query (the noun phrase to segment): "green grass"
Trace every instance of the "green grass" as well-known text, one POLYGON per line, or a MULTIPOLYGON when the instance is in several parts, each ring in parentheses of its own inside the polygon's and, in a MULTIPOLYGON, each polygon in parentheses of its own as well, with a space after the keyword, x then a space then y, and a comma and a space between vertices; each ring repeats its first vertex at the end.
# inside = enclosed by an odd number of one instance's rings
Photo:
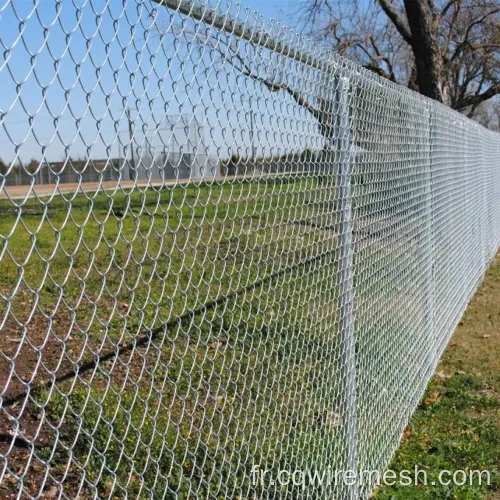
MULTIPOLYGON (((222 499, 251 491, 250 468, 255 463, 274 471, 285 465, 304 466, 314 455, 311 450, 333 444, 339 439, 338 431, 316 418, 328 410, 326 402, 317 395, 332 393, 336 384, 335 379, 328 379, 325 374, 335 370, 338 359, 325 357, 331 337, 327 321, 321 329, 312 329, 311 319, 272 318, 270 308, 259 316, 257 312, 267 294, 262 293, 249 304, 233 301, 230 313, 222 316, 222 321, 197 321, 185 332, 168 333, 164 344, 149 361, 158 356, 158 367, 139 380, 132 377, 123 385, 123 378, 117 376, 110 386, 105 386, 106 375, 114 375, 109 365, 102 366, 102 377, 95 377, 91 388, 72 388, 68 407, 65 396, 53 400, 50 407, 51 421, 73 423, 66 431, 78 437, 75 450, 81 461, 89 460, 86 469, 89 481, 94 482, 104 495, 111 491, 116 496, 146 494, 146 487, 156 497, 167 491, 167 497, 196 495, 204 498, 210 494, 222 499), (310 404, 306 411, 302 406, 304 397, 308 397, 310 404)), ((299 299, 312 290, 308 288, 294 298, 299 299)), ((319 275, 310 285, 321 286, 319 275)), ((67 461, 61 451, 61 465, 67 461)))
POLYGON ((123 318, 113 311, 125 308, 128 329, 152 328, 201 305, 209 300, 263 278, 268 274, 318 253, 328 244, 322 232, 287 222, 325 218, 324 202, 331 196, 332 187, 322 187, 315 181, 288 182, 280 181, 228 184, 205 184, 154 191, 110 194, 100 193, 88 200, 81 194, 67 203, 59 196, 43 207, 37 200, 30 200, 18 211, 6 201, 0 203, 0 235, 4 236, 0 244, 3 253, 0 291, 9 297, 9 290, 17 290, 11 301, 11 313, 23 322, 30 312, 25 305, 37 299, 39 308, 50 313, 56 296, 65 299, 58 314, 68 313, 77 303, 76 320, 91 338, 100 337, 102 328, 92 328, 100 320, 114 340, 122 335, 123 318), (302 203, 312 189, 315 195, 304 210, 302 203))
MULTIPOLYGON (((50 462, 53 476, 79 478, 85 471, 84 491, 117 498, 127 496, 205 497, 210 494, 220 498, 261 493, 250 482, 250 469, 254 464, 275 471, 287 466, 306 468, 319 457, 326 461, 343 454, 341 428, 331 424, 328 415, 339 404, 338 381, 340 351, 336 319, 338 242, 331 230, 335 215, 331 202, 336 198, 334 180, 309 178, 298 180, 277 179, 262 181, 178 186, 170 189, 79 195, 40 201, 31 199, 18 208, 5 200, 0 202, 0 226, 2 261, 0 293, 11 301, 2 301, 1 317, 6 316, 11 336, 16 333, 16 321, 27 322, 27 337, 31 338, 38 315, 52 319, 41 335, 74 342, 64 357, 79 365, 94 358, 92 352, 113 353, 119 347, 130 348, 52 389, 35 392, 33 396, 45 409, 45 418, 61 429, 61 440, 34 451, 40 462, 50 462)), ((73 492, 76 485, 69 478, 64 487, 73 492)))
POLYGON ((436 374, 428 387, 425 395, 404 434, 402 444, 389 468, 396 471, 407 470, 413 471, 416 466, 428 473, 428 485, 421 484, 409 486, 382 487, 376 495, 376 499, 500 499, 500 473, 499 468, 500 446, 500 332, 500 261, 498 256, 487 273, 485 280, 471 302, 440 362, 436 374), (471 486, 439 485, 438 476, 441 470, 457 471, 488 470, 491 476, 491 484, 487 486, 484 476, 481 486, 476 477, 471 486))

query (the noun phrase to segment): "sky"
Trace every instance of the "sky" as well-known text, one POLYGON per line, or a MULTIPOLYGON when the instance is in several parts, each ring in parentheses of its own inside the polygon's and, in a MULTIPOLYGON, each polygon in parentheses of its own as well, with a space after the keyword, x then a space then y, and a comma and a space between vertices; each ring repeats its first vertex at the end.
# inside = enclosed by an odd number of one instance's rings
MULTIPOLYGON (((134 143, 143 155, 147 149, 153 155, 164 149, 208 154, 220 157, 236 154, 247 155, 251 141, 260 155, 305 149, 310 133, 309 122, 293 136, 280 133, 291 120, 309 120, 285 96, 280 98, 282 107, 276 114, 276 99, 270 99, 260 85, 248 81, 243 84, 232 69, 222 71, 213 64, 208 53, 196 54, 185 39, 174 41, 165 28, 173 23, 187 33, 195 26, 159 7, 147 0, 0 0, 0 115, 0 158, 7 163, 35 160, 61 161, 68 157, 77 158, 123 157, 130 155, 129 122, 126 115, 129 109, 134 143)), ((241 6, 260 12, 266 21, 275 19, 289 26, 296 24, 296 3, 291 0, 245 0, 241 6)), ((269 55, 270 66, 282 64, 269 55)))

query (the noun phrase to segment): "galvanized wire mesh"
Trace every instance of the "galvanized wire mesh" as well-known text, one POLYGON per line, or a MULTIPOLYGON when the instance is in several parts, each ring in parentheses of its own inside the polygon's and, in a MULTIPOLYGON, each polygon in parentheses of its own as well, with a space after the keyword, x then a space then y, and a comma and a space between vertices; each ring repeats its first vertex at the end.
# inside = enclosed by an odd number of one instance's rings
POLYGON ((177 498, 366 497, 374 485, 369 481, 344 484, 330 480, 301 487, 278 482, 278 471, 381 470, 386 466, 452 332, 500 242, 500 136, 433 102, 378 78, 277 24, 265 25, 259 15, 222 4, 217 9, 187 2, 139 0, 83 2, 5 2, 1 8, 0 183, 0 341, 2 356, 0 367, 0 497, 177 498), (254 476, 256 466, 268 476, 254 476))

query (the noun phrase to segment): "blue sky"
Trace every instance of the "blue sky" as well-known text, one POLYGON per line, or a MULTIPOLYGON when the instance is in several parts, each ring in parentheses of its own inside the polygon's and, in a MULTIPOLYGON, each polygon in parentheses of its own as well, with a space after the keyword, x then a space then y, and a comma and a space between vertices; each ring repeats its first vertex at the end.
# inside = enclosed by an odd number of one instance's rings
MULTIPOLYGON (((171 40, 162 39, 155 26, 167 26, 170 18, 166 8, 158 8, 156 22, 151 14, 151 3, 147 0, 59 0, 39 0, 34 9, 32 0, 0 0, 0 39, 2 43, 0 62, 0 110, 3 116, 0 131, 0 158, 12 163, 17 156, 25 163, 32 159, 62 160, 69 155, 74 158, 90 156, 94 158, 115 157, 128 154, 124 146, 128 141, 128 123, 124 111, 130 107, 134 123, 135 142, 143 145, 146 137, 153 148, 169 147, 179 149, 193 130, 186 134, 184 125, 170 126, 179 115, 194 117, 201 126, 204 145, 212 155, 224 156, 232 152, 246 154, 249 141, 249 111, 253 108, 256 145, 261 146, 263 153, 283 153, 276 150, 276 144, 281 144, 286 151, 286 141, 276 131, 268 106, 273 104, 271 99, 259 99, 263 92, 247 82, 252 101, 236 94, 237 83, 229 78, 215 89, 206 84, 221 78, 220 72, 213 70, 210 77, 206 75, 207 59, 189 59, 186 47, 174 50, 171 40), (228 103, 228 93, 235 102, 228 103)), ((267 22, 273 18, 293 27, 296 4, 290 0, 248 0, 241 5, 259 11, 267 22)), ((282 113, 285 121, 289 112, 289 102, 282 113)), ((299 139, 295 149, 306 146, 299 139)), ((292 110, 289 119, 295 117, 299 111, 292 110)))

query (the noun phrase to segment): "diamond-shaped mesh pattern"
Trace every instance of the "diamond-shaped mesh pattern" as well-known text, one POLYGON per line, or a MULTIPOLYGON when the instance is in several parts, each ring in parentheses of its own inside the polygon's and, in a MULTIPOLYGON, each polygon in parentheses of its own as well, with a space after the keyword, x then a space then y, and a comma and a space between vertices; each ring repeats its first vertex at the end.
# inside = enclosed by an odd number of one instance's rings
POLYGON ((376 76, 275 24, 266 25, 258 15, 224 3, 216 9, 180 0, 78 1, 72 2, 4 2, 0 9, 0 86, 0 347, 0 497, 10 498, 366 498, 374 486, 370 481, 349 486, 330 480, 303 487, 278 483, 278 471, 381 470, 386 466, 452 332, 500 242, 500 137, 450 110, 376 76), (255 481, 254 466, 269 473, 255 481))

